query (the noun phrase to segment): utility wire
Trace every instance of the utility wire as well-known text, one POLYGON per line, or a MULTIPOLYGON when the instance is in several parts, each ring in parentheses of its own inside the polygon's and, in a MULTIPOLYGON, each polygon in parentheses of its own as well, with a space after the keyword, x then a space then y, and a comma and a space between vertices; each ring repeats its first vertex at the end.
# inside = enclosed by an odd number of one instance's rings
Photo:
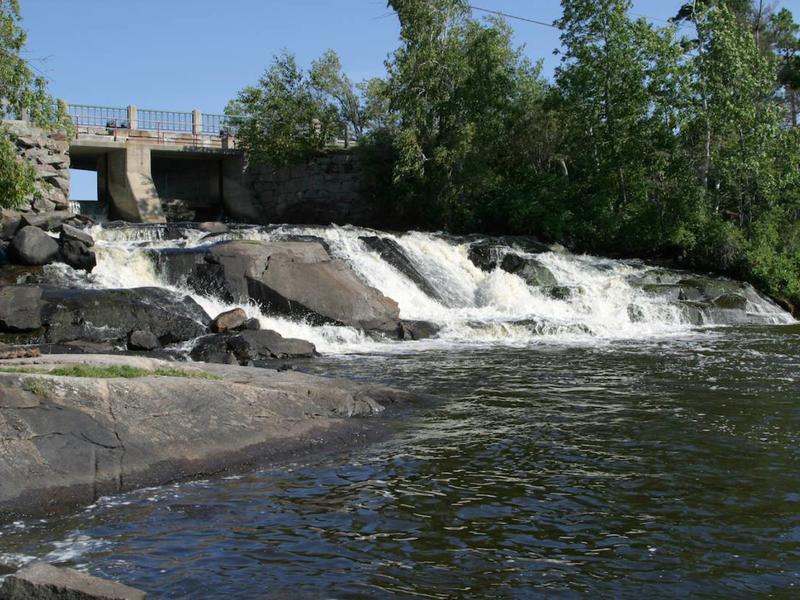
POLYGON ((470 9, 482 12, 493 14, 507 18, 527 22, 552 28, 559 29, 556 25, 542 21, 508 14, 500 11, 483 8, 471 5, 467 5, 470 9))
MULTIPOLYGON (((472 5, 468 5, 469 9, 501 16, 507 18, 535 24, 556 29, 560 29, 557 25, 543 21, 506 13, 496 10, 488 9, 472 5)), ((633 16, 643 17, 653 21, 658 21, 671 24, 671 21, 637 13, 629 13, 633 16)))

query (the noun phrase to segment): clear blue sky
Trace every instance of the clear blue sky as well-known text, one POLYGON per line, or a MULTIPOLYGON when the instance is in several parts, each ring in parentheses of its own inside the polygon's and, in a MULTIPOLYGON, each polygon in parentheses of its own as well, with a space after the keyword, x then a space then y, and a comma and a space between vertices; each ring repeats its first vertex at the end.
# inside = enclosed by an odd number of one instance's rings
MULTIPOLYGON (((254 83, 274 55, 286 47, 305 65, 331 47, 339 53, 345 70, 354 81, 383 74, 385 57, 397 46, 398 23, 384 0, 52 0, 22 0, 22 12, 29 39, 25 57, 50 80, 51 93, 72 103, 148 108, 187 111, 195 108, 207 112, 220 112, 241 87, 254 83)), ((558 60, 552 53, 558 45, 558 30, 511 19, 517 41, 532 59, 544 58, 546 74, 550 75, 558 60)), ((473 5, 550 23, 561 15, 559 0, 473 0, 473 5)), ((664 20, 673 15, 684 0, 634 0, 634 13, 664 20)), ((92 192, 76 178, 74 196, 85 198, 92 192)), ((800 14, 800 0, 785 0, 781 4, 800 14)))

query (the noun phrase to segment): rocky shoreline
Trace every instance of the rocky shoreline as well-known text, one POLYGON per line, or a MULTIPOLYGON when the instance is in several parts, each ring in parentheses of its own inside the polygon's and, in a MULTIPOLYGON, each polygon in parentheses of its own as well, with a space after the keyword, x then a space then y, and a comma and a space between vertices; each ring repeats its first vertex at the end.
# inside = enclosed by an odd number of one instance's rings
POLYGON ((390 388, 287 371, 228 365, 172 362, 142 357, 99 355, 52 355, 10 360, 0 363, 0 482, 0 514, 5 520, 26 516, 47 514, 94 501, 100 496, 254 465, 335 444, 355 443, 376 427, 366 419, 422 401, 424 397, 390 388))

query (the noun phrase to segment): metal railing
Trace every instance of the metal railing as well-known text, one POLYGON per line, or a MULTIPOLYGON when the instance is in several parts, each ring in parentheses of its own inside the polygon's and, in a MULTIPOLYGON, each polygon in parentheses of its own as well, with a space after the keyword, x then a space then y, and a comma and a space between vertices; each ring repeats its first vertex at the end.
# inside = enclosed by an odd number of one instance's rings
POLYGON ((182 133, 192 135, 219 136, 235 136, 238 128, 233 124, 236 118, 228 115, 203 113, 196 111, 186 112, 151 109, 141 109, 131 106, 125 108, 75 104, 68 104, 67 113, 77 127, 120 128, 169 133, 182 133))
POLYGON ((75 105, 69 104, 67 111, 69 116, 76 126, 90 127, 128 127, 128 108, 122 108, 91 105, 75 105))

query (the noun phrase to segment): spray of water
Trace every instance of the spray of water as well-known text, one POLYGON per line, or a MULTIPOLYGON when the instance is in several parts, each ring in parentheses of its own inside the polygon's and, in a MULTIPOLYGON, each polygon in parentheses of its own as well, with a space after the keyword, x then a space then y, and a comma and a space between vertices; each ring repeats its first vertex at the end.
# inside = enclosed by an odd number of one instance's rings
MULTIPOLYGON (((497 268, 487 273, 476 267, 468 258, 469 243, 430 233, 411 232, 397 235, 346 226, 313 227, 241 228, 222 235, 209 236, 197 230, 186 230, 175 240, 160 227, 132 227, 107 229, 97 226, 92 232, 97 241, 98 265, 85 284, 100 287, 159 286, 190 295, 211 315, 239 306, 263 325, 286 336, 304 338, 314 343, 321 352, 416 351, 433 346, 475 344, 524 345, 554 341, 561 343, 591 343, 612 339, 635 339, 689 334, 694 327, 679 304, 649 293, 632 283, 649 272, 644 264, 550 252, 535 255, 536 260, 550 271, 567 294, 555 298, 543 288, 530 286, 520 277, 497 268), (195 247, 232 239, 271 241, 289 236, 315 236, 326 241, 334 257, 347 261, 362 280, 398 302, 402 319, 431 321, 442 327, 437 339, 409 343, 375 339, 351 327, 313 326, 306 322, 265 315, 254 305, 232 305, 180 285, 172 285, 160 274, 151 257, 152 250, 181 247, 195 247), (360 237, 374 235, 394 239, 414 266, 438 292, 438 300, 430 297, 398 270, 367 247, 360 237)), ((791 316, 767 299, 752 293, 748 298, 748 311, 761 316, 766 323, 792 323, 791 316)), ((520 250, 508 248, 523 257, 535 257, 520 250)))

